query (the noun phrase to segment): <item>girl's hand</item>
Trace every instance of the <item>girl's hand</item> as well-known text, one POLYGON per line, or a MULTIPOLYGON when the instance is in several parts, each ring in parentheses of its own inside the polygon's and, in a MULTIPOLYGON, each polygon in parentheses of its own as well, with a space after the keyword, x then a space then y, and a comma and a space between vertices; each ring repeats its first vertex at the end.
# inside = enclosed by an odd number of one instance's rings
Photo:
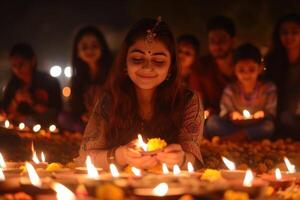
POLYGON ((232 120, 243 120, 243 118, 242 114, 236 111, 232 112, 230 116, 232 120))
POLYGON ((255 119, 259 119, 264 118, 265 114, 264 116, 264 111, 258 111, 254 113, 253 118, 255 119))
POLYGON ((157 165, 158 163, 157 159, 155 157, 148 155, 143 156, 140 152, 136 151, 127 145, 123 146, 120 146, 116 151, 116 159, 119 164, 125 166, 125 165, 129 165, 134 166, 141 169, 148 169, 153 167, 157 165))
POLYGON ((161 162, 159 163, 164 163, 168 165, 169 168, 173 167, 175 164, 182 165, 184 161, 185 153, 182 148, 181 145, 177 144, 170 144, 161 152, 157 153, 157 159, 161 162))

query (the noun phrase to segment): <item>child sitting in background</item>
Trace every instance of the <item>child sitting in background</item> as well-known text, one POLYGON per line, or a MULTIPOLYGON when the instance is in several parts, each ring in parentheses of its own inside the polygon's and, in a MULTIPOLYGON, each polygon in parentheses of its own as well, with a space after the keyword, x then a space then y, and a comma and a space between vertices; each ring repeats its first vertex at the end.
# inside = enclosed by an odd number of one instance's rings
POLYGON ((219 136, 224 139, 241 140, 249 139, 250 140, 254 140, 271 137, 274 130, 274 124, 273 119, 276 114, 277 97, 275 85, 270 82, 263 82, 258 79, 260 74, 263 72, 262 59, 260 52, 256 47, 250 44, 244 44, 238 48, 234 56, 235 74, 238 80, 230 84, 224 89, 220 104, 220 116, 212 116, 207 120, 206 127, 206 134, 208 137, 219 136))

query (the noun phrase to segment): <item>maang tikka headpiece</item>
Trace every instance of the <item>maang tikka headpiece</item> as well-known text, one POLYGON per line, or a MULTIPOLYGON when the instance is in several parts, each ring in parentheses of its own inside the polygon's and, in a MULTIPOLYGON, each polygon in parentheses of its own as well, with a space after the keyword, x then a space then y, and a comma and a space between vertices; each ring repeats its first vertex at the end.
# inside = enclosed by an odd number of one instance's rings
POLYGON ((153 42, 157 34, 155 32, 156 27, 159 25, 162 20, 161 21, 161 17, 160 15, 157 19, 157 21, 153 27, 152 29, 148 29, 147 32, 146 36, 145 38, 146 42, 151 43, 153 42))

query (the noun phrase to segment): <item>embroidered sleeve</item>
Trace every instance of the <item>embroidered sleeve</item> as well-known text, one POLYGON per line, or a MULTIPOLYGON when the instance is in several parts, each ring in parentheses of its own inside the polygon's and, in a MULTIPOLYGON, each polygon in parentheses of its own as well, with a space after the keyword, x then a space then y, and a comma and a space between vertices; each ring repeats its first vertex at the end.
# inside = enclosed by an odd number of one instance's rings
POLYGON ((233 93, 234 93, 231 87, 226 87, 223 92, 223 93, 220 103, 220 116, 223 117, 232 112, 236 109, 233 108, 235 107, 233 101, 233 93))
POLYGON ((88 154, 92 157, 96 157, 99 150, 105 150, 107 147, 107 143, 105 135, 107 127, 107 123, 102 114, 102 110, 103 108, 101 105, 103 104, 98 101, 95 106, 93 110, 85 130, 83 138, 80 149, 79 156, 77 159, 78 162, 82 163, 85 159, 88 154))
POLYGON ((198 93, 194 93, 193 97, 191 99, 187 105, 185 110, 183 126, 180 133, 179 138, 180 143, 184 151, 191 153, 195 156, 196 159, 202 162, 202 158, 200 150, 200 144, 203 134, 204 116, 204 112, 202 104, 200 97, 198 93))
POLYGON ((277 100, 277 94, 276 87, 275 85, 270 83, 268 86, 268 87, 265 93, 267 97, 266 99, 265 110, 267 116, 268 114, 274 117, 276 116, 277 100))

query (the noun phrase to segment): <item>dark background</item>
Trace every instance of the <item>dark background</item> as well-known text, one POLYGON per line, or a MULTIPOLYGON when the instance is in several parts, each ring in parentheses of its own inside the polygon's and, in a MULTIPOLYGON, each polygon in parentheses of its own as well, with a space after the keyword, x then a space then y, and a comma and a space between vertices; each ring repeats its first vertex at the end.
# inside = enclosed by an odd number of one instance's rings
POLYGON ((2 0, 0 4, 0 87, 2 88, 9 76, 8 53, 11 47, 18 42, 27 42, 31 44, 35 50, 38 57, 38 67, 43 70, 48 71, 52 65, 59 65, 64 67, 70 64, 70 59, 73 36, 79 28, 85 25, 97 25, 104 33, 112 50, 117 51, 125 34, 134 22, 143 17, 154 17, 161 16, 172 28, 176 36, 183 33, 193 33, 202 41, 202 53, 207 52, 206 43, 206 37, 205 24, 208 19, 215 15, 225 15, 232 18, 236 24, 238 32, 237 40, 237 44, 244 42, 252 42, 260 47, 262 51, 266 51, 270 43, 272 28, 277 19, 282 15, 287 13, 300 11, 300 0, 227 0, 222 1, 212 0, 206 1, 196 0, 93 0, 72 1, 70 0, 62 1, 50 0, 14 0, 10 1, 2 0))

